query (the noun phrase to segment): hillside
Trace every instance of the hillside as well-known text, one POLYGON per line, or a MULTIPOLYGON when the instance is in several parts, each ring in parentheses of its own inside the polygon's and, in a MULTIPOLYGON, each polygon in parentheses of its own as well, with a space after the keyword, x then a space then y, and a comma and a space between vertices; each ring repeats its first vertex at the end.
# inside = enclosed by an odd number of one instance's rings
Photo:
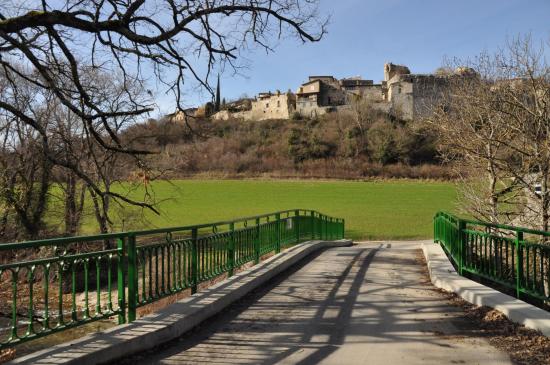
POLYGON ((126 137, 134 141, 137 146, 159 152, 149 159, 152 168, 170 179, 194 176, 243 177, 297 177, 359 179, 375 177, 390 178, 422 178, 445 179, 453 178, 451 172, 439 162, 433 138, 427 129, 414 122, 405 122, 373 110, 331 113, 314 119, 270 120, 256 121, 194 119, 187 124, 181 121, 175 122, 167 118, 162 120, 150 120, 147 124, 135 126, 126 132, 126 137))

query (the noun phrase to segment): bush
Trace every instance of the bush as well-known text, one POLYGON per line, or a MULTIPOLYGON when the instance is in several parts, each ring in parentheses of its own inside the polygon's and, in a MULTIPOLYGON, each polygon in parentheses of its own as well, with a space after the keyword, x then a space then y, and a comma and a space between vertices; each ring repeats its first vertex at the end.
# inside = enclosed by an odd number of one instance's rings
POLYGON ((396 162, 398 154, 395 141, 396 137, 396 131, 394 126, 390 122, 384 121, 380 121, 373 124, 367 132, 368 150, 371 157, 374 161, 383 164, 387 164, 392 162, 396 162))
POLYGON ((296 112, 294 112, 291 117, 291 120, 296 121, 302 120, 302 117, 300 113, 296 112))
POLYGON ((292 128, 289 133, 288 140, 288 152, 289 156, 296 164, 311 159, 322 159, 334 156, 336 149, 336 145, 328 141, 323 140, 320 136, 312 132, 310 128, 307 127, 303 129, 292 128))

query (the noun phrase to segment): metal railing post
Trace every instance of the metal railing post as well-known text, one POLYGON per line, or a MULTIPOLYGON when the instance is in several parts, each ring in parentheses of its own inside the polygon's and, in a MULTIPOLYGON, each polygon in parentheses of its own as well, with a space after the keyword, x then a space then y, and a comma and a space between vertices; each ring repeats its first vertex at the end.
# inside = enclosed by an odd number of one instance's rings
POLYGON ((276 216, 276 225, 275 223, 276 231, 276 253, 280 253, 281 249, 281 226, 280 213, 277 213, 276 216))
POLYGON ((322 240, 324 239, 324 218, 322 214, 319 214, 319 239, 322 240))
POLYGON ((118 304, 120 312, 118 316, 118 323, 121 324, 126 323, 126 311, 125 288, 125 273, 124 266, 126 258, 125 252, 126 250, 125 237, 121 237, 117 239, 117 278, 118 300, 118 304))
POLYGON ((448 245, 449 243, 448 237, 447 236, 448 222, 445 222, 445 224, 443 224, 443 237, 444 245, 449 249, 448 245))
POLYGON ((434 242, 439 242, 437 238, 437 214, 433 219, 433 228, 434 238, 434 242))
POLYGON ((320 239, 323 240, 325 239, 325 219, 324 215, 320 215, 319 217, 320 221, 319 220, 320 230, 320 239))
POLYGON ((229 267, 228 276, 232 276, 234 274, 235 262, 235 236, 234 223, 232 222, 230 223, 229 224, 230 236, 228 248, 228 259, 229 267))
POLYGON ((128 238, 127 250, 128 250, 127 258, 128 262, 128 296, 127 300, 128 304, 128 309, 127 318, 128 322, 132 322, 136 320, 137 297, 137 260, 136 239, 135 235, 130 235, 128 238))
POLYGON ((516 297, 520 300, 521 292, 521 287, 523 279, 523 253, 522 244, 524 237, 524 233, 520 231, 516 231, 516 238, 515 242, 516 254, 516 297))
POLYGON ((197 292, 198 282, 198 233, 197 228, 192 228, 191 237, 192 237, 191 258, 191 293, 194 294, 197 292))
POLYGON ((260 261, 260 218, 256 218, 255 222, 256 226, 255 229, 256 235, 254 245, 255 260, 254 260, 257 265, 260 261))
POLYGON ((315 238, 315 222, 314 213, 312 210, 310 213, 310 219, 311 235, 311 239, 314 240, 315 238))
POLYGON ((464 248, 466 244, 466 233, 464 232, 466 228, 466 224, 463 220, 459 220, 458 223, 458 228, 459 248, 458 252, 459 256, 459 264, 458 262, 459 270, 459 274, 461 275, 463 274, 464 258, 464 248))
POLYGON ((300 241, 300 224, 299 222, 300 218, 300 214, 299 210, 295 210, 295 227, 296 239, 296 243, 299 243, 300 241))

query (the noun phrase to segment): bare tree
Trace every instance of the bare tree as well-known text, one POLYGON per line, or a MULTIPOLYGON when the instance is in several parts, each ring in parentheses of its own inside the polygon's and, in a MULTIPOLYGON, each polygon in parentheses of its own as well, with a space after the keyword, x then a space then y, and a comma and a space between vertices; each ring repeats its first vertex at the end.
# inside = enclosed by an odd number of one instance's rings
POLYGON ((446 161, 452 165, 462 182, 461 190, 463 210, 479 219, 496 223, 513 219, 514 210, 502 210, 515 185, 507 172, 501 169, 497 162, 498 156, 509 157, 509 150, 503 141, 509 137, 507 121, 495 108, 495 95, 493 91, 496 65, 489 56, 482 54, 472 65, 478 74, 466 78, 452 74, 449 81, 450 89, 437 106, 428 121, 438 134, 441 151, 446 161))
MULTIPOLYGON (((135 166, 128 162, 128 155, 121 154, 114 150, 101 148, 90 135, 89 127, 78 123, 79 119, 74 113, 61 108, 60 114, 56 114, 55 128, 51 138, 56 141, 56 153, 63 155, 65 160, 70 161, 84 171, 91 181, 95 184, 102 187, 104 194, 98 194, 91 184, 79 178, 71 169, 61 168, 61 172, 65 174, 62 184, 64 194, 66 227, 77 227, 82 216, 86 192, 90 194, 94 214, 101 233, 108 233, 113 223, 109 215, 112 199, 113 185, 119 183, 123 188, 118 191, 129 191, 133 183, 124 180, 130 175, 129 169, 135 166)), ((94 101, 96 105, 101 105, 103 109, 110 111, 122 110, 136 100, 147 98, 146 92, 139 83, 131 83, 117 75, 108 75, 90 69, 86 77, 95 79, 94 83, 102 86, 94 92, 94 101)), ((136 117, 132 115, 122 115, 109 119, 109 128, 126 143, 132 146, 132 141, 127 142, 123 133, 125 129, 136 124, 136 117)), ((141 159, 137 166, 139 173, 144 176, 151 176, 146 163, 141 159)), ((145 190, 145 197, 140 200, 146 204, 155 204, 148 197, 149 184, 140 184, 145 190)), ((103 130, 100 125, 97 130, 103 130)), ((120 200, 114 199, 115 204, 120 200)))
POLYGON ((549 180, 550 176, 550 69, 544 57, 544 49, 535 49, 529 37, 523 37, 510 42, 505 49, 494 55, 484 54, 468 65, 477 71, 478 76, 455 77, 449 93, 430 119, 430 123, 438 132, 442 150, 449 161, 453 161, 465 180, 465 210, 477 217, 499 223, 520 223, 544 230, 549 230, 550 204, 549 180))
POLYGON ((5 138, 0 163, 3 173, 1 177, 1 194, 3 199, 16 214, 18 222, 24 229, 28 238, 37 238, 44 225, 43 219, 45 214, 51 180, 52 165, 46 157, 40 142, 29 128, 14 121, 8 128, 12 129, 9 133, 10 144, 5 138))
MULTIPOLYGON (((11 209, 15 214, 17 221, 23 229, 26 237, 37 238, 44 225, 44 217, 51 183, 52 163, 46 156, 48 148, 46 141, 38 134, 34 128, 24 123, 16 116, 4 112, 0 114, 0 134, 2 138, 0 149, 0 166, 3 172, 0 178, 0 195, 7 209, 11 209)), ((51 112, 46 106, 37 104, 35 100, 39 92, 34 85, 25 85, 19 88, 17 100, 13 100, 13 106, 23 110, 34 118, 39 127, 47 130, 51 112)), ((0 77, 0 100, 7 85, 7 80, 0 77)))
POLYGON ((371 102, 361 94, 348 94, 350 108, 349 111, 341 111, 335 114, 336 119, 340 136, 347 146, 348 151, 347 154, 351 156, 356 157, 367 153, 367 133, 369 129, 375 122, 376 113, 372 107, 371 102))
POLYGON ((507 117, 509 129, 512 137, 504 141, 514 154, 514 159, 498 159, 502 169, 506 169, 522 187, 525 193, 526 211, 523 218, 534 227, 548 232, 550 221, 550 67, 544 56, 544 45, 539 48, 535 47, 530 37, 514 39, 508 46, 508 51, 500 54, 497 59, 504 78, 509 82, 501 82, 495 85, 495 94, 498 95, 497 106, 498 111, 507 117))
POLYGON ((318 0, 172 0, 144 1, 47 0, 29 3, 12 0, 4 2, 0 14, 0 69, 5 81, 0 100, 0 109, 5 115, 33 130, 41 144, 43 153, 50 164, 69 170, 80 179, 99 200, 106 202, 111 199, 155 210, 150 202, 132 200, 125 194, 107 189, 78 162, 57 151, 47 128, 19 102, 22 89, 31 85, 38 90, 34 103, 38 103, 52 97, 62 106, 77 117, 87 140, 84 146, 94 152, 96 148, 131 157, 130 161, 139 169, 146 169, 143 157, 152 152, 138 149, 122 140, 117 125, 117 120, 145 118, 153 109, 152 98, 143 98, 133 93, 132 88, 123 88, 126 102, 114 108, 106 100, 102 100, 102 87, 92 75, 98 72, 109 75, 120 75, 124 85, 140 85, 142 90, 146 90, 148 81, 162 85, 174 95, 178 108, 183 111, 184 82, 191 80, 211 94, 210 77, 213 70, 228 67, 236 72, 243 66, 235 61, 243 48, 255 46, 271 51, 276 40, 287 34, 294 34, 303 42, 320 40, 325 32, 326 19, 321 19, 317 12, 318 0))
MULTIPOLYGON (((78 117, 73 113, 64 108, 53 99, 49 103, 48 108, 52 110, 51 141, 53 141, 56 147, 56 153, 62 155, 64 160, 70 161, 75 164, 84 164, 88 162, 87 150, 84 146, 85 139, 83 138, 78 117)), ((61 167, 55 167, 53 178, 55 184, 59 188, 61 195, 59 200, 63 203, 63 210, 64 236, 72 236, 78 233, 84 213, 85 202, 86 198, 86 186, 72 170, 61 167)))

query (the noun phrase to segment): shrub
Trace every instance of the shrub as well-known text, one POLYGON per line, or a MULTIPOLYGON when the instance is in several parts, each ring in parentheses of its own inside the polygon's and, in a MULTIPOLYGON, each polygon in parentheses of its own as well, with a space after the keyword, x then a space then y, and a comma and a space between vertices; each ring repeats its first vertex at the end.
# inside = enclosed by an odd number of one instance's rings
POLYGON ((390 122, 384 121, 378 121, 373 124, 367 132, 368 150, 371 157, 374 161, 383 164, 387 164, 396 161, 398 155, 395 140, 395 128, 390 122))
POLYGON ((302 117, 300 113, 296 112, 294 112, 291 117, 291 120, 297 121, 302 120, 302 117))

